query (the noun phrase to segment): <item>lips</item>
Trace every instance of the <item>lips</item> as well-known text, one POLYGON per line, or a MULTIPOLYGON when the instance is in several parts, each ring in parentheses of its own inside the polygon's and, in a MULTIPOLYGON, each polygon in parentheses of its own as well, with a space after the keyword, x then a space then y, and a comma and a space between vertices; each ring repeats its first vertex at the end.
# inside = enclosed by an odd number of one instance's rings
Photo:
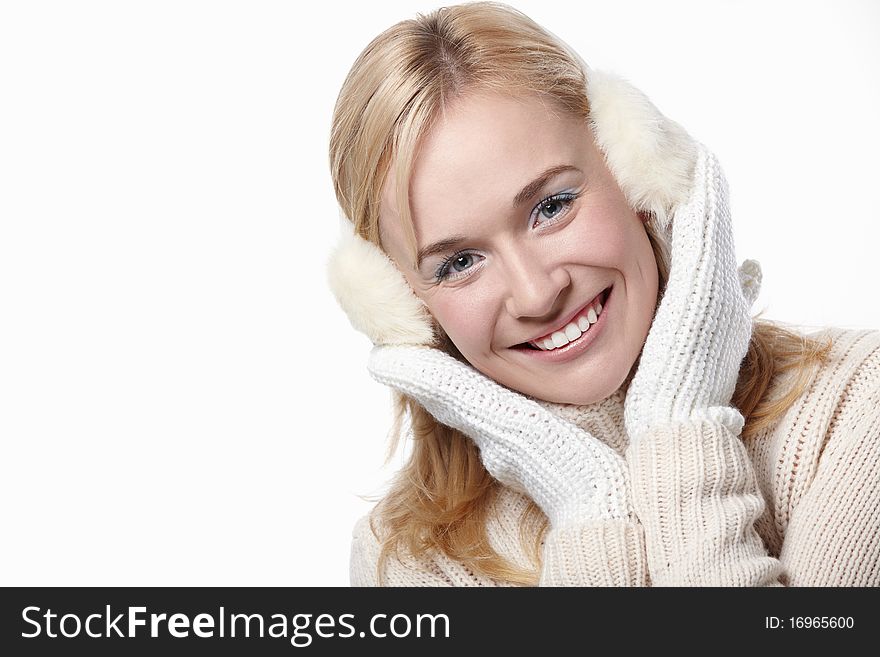
POLYGON ((523 349, 538 349, 528 342, 539 342, 550 337, 553 333, 561 330, 581 314, 598 299, 604 305, 612 286, 609 286, 569 315, 562 321, 557 323, 554 327, 537 336, 531 338, 527 341, 513 346, 512 348, 523 349))

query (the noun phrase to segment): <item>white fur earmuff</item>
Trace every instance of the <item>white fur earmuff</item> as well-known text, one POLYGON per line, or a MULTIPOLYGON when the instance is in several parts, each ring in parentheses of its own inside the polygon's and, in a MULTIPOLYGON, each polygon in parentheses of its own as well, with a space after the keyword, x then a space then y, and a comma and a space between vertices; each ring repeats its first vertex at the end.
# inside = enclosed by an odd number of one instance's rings
POLYGON ((597 145, 604 154, 609 168, 633 209, 638 212, 648 212, 660 232, 667 233, 674 208, 687 198, 697 157, 697 144, 682 126, 663 115, 644 93, 619 76, 590 69, 588 73, 587 94, 590 105, 590 116, 597 145))
MULTIPOLYGON (((664 116, 643 93, 621 77, 588 68, 587 94, 591 109, 591 122, 597 145, 604 154, 610 170, 634 210, 648 213, 659 231, 666 232, 675 207, 686 199, 697 154, 696 143, 680 125, 664 116)), ((436 337, 431 318, 424 304, 412 291, 401 272, 380 248, 355 234, 351 222, 344 219, 341 239, 329 258, 327 270, 329 286, 354 327, 368 336, 374 344, 433 344, 436 337)))
POLYGON ((345 312, 354 328, 368 336, 374 344, 433 344, 435 335, 429 313, 423 303, 413 292, 403 275, 389 257, 379 247, 355 234, 351 221, 343 220, 342 234, 337 246, 331 254, 327 265, 328 283, 338 302, 345 312))

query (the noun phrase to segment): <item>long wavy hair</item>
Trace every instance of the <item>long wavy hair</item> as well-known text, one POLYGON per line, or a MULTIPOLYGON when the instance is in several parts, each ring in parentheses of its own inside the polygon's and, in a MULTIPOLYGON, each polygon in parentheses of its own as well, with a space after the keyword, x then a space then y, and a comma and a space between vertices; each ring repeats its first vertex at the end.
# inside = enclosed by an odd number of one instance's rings
MULTIPOLYGON (((379 212, 381 191, 388 175, 397 175, 397 202, 411 248, 416 243, 407 196, 408 182, 419 140, 451 103, 471 91, 539 94, 566 111, 586 120, 591 112, 586 94, 586 73, 577 56, 566 44, 517 10, 498 2, 477 2, 447 7, 396 24, 373 39, 356 59, 340 91, 333 115, 330 143, 330 166, 337 201, 359 235, 380 247, 379 212)), ((539 576, 541 543, 549 523, 540 508, 531 501, 521 516, 520 541, 534 568, 521 568, 496 553, 488 539, 485 521, 501 485, 483 467, 478 449, 468 436, 440 423, 413 399, 397 394, 387 459, 392 459, 408 421, 413 449, 372 513, 373 527, 381 546, 376 579, 382 584, 385 561, 402 548, 416 558, 438 550, 476 572, 498 581, 534 586, 539 576)), ((746 419, 742 435, 746 441, 774 424, 809 385, 817 369, 828 357, 831 341, 821 342, 773 322, 754 317, 752 336, 732 401, 746 419), (793 369, 795 376, 784 394, 768 394, 774 377, 793 369)), ((649 221, 644 224, 656 258, 661 293, 668 279, 669 244, 649 221)), ((437 323, 438 348, 461 357, 437 323)))

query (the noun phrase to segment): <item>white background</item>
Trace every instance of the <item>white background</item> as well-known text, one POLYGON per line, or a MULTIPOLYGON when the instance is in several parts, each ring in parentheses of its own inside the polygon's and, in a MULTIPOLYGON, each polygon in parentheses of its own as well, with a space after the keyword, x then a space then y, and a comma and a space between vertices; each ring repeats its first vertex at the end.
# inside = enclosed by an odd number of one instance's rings
MULTIPOLYGON (((366 375, 369 340, 353 330, 327 288, 324 264, 338 234, 339 216, 327 165, 332 106, 348 69, 370 39, 393 23, 440 6, 426 2, 153 2, 11 2, 0 5, 0 553, 0 585, 347 585, 350 527, 370 506, 358 494, 379 494, 397 460, 381 468, 390 420, 390 393, 366 375)), ((559 2, 541 0, 512 3, 573 46, 590 65, 624 74, 660 107, 718 154, 730 183, 739 258, 757 257, 764 267, 764 316, 803 326, 880 327, 877 181, 880 144, 880 2, 559 2)))

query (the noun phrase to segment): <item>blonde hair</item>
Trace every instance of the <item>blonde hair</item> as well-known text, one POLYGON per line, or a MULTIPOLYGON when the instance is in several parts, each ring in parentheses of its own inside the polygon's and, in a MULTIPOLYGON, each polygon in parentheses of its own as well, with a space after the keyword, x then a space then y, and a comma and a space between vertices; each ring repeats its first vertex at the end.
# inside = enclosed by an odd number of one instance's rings
MULTIPOLYGON (((473 91, 534 94, 579 117, 589 119, 585 72, 577 56, 567 45, 517 10, 498 2, 479 2, 446 7, 398 23, 374 38, 355 61, 341 89, 333 115, 330 148, 331 173, 338 202, 359 235, 380 247, 379 212, 381 191, 388 175, 396 175, 397 205, 409 247, 414 255, 416 244, 408 202, 409 178, 419 140, 452 102, 473 91)), ((416 558, 438 550, 472 570, 495 580, 534 586, 538 578, 541 544, 548 520, 534 502, 530 502, 520 520, 520 541, 535 567, 527 570, 508 562, 490 546, 485 522, 500 485, 484 468, 474 442, 465 435, 438 422, 413 399, 400 395, 397 400, 387 459, 395 453, 408 417, 412 438, 412 451, 373 513, 382 531, 373 526, 381 545, 376 578, 382 583, 386 560, 403 549, 416 558)), ((747 419, 742 436, 746 441, 774 424, 809 385, 818 367, 827 359, 831 346, 756 316, 748 353, 742 365, 732 403, 747 419), (767 394, 775 377, 792 369, 797 374, 782 396, 767 394)), ((668 279, 669 245, 648 221, 645 227, 657 261, 660 290, 668 279)), ((462 358, 437 323, 437 347, 462 358)))

